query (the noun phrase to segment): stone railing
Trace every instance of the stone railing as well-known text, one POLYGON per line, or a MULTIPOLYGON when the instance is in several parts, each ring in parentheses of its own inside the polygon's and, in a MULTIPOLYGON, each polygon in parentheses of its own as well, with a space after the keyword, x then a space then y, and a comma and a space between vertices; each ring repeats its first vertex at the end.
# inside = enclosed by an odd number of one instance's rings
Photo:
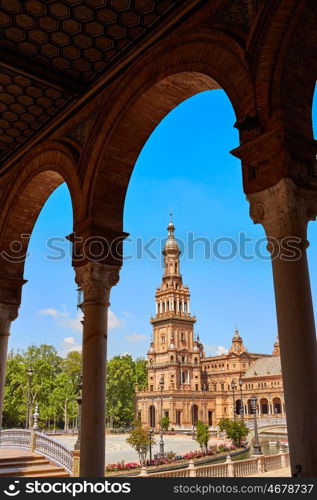
POLYGON ((259 460, 256 458, 251 458, 245 460, 233 462, 234 477, 241 477, 253 475, 258 473, 259 464, 259 460))
POLYGON ((250 476, 273 470, 283 469, 289 466, 289 453, 278 452, 278 454, 267 456, 261 455, 247 459, 233 462, 229 454, 225 463, 200 466, 195 467, 194 463, 191 459, 187 468, 170 471, 158 472, 152 474, 148 472, 146 468, 142 468, 141 473, 138 477, 241 477, 250 476))
POLYGON ((180 469, 168 471, 154 473, 148 474, 146 468, 142 468, 141 471, 140 475, 136 477, 150 477, 148 478, 157 477, 189 477, 191 476, 189 468, 184 469, 180 469))
MULTIPOLYGON (((257 424, 258 428, 268 427, 277 426, 282 426, 286 425, 286 418, 282 416, 280 416, 276 417, 275 415, 271 415, 271 417, 265 418, 258 418, 257 420, 257 424)), ((254 422, 253 418, 249 420, 244 421, 250 430, 254 430, 254 422)))
POLYGON ((225 464, 218 464, 207 466, 198 467, 195 469, 196 475, 196 477, 227 477, 228 473, 228 467, 227 463, 223 463, 225 464))
POLYGON ((68 448, 58 441, 39 432, 35 432, 34 440, 35 442, 34 451, 35 451, 43 455, 54 463, 63 467, 70 473, 72 472, 73 468, 73 453, 68 448))
POLYGON ((25 449, 31 449, 31 437, 32 433, 31 430, 17 429, 11 430, 2 430, 0 433, 0 447, 15 447, 25 449))
POLYGON ((0 447, 29 449, 32 452, 36 452, 44 456, 49 460, 57 465, 61 466, 68 472, 74 476, 74 453, 61 443, 42 433, 33 430, 15 429, 13 430, 2 430, 0 433, 0 447))

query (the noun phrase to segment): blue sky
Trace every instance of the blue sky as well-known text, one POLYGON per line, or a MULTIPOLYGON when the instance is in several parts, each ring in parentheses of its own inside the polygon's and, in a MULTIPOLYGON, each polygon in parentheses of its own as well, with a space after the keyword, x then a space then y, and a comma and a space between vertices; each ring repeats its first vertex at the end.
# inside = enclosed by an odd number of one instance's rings
MULTIPOLYGON (((242 259, 238 252, 231 258, 221 259, 219 254, 228 256, 244 234, 255 241, 264 236, 263 227, 254 225, 248 215, 248 205, 243 192, 240 162, 228 152, 238 145, 238 133, 233 127, 235 116, 231 105, 223 90, 213 90, 198 94, 182 103, 164 118, 147 141, 136 164, 127 195, 124 218, 124 230, 130 233, 129 241, 125 244, 126 260, 123 267, 119 284, 112 289, 108 357, 128 352, 135 356, 145 356, 149 345, 151 334, 150 316, 155 312, 154 294, 162 275, 160 249, 169 219, 169 212, 172 207, 176 234, 185 244, 181 265, 184 282, 191 288, 191 311, 197 315, 196 329, 205 345, 207 355, 215 354, 230 345, 236 325, 250 352, 271 352, 277 332, 271 266, 267 253, 262 245, 263 258, 242 259), (188 240, 202 237, 209 242, 213 251, 206 259, 202 242, 194 244, 193 255, 188 255, 188 240), (150 247, 156 257, 137 251, 142 240, 145 244, 153 237, 158 240, 150 247), (218 238, 231 239, 221 242, 218 238)), ((80 349, 81 337, 80 317, 76 308, 77 295, 68 242, 61 243, 65 251, 65 259, 56 261, 47 257, 56 254, 46 246, 50 237, 62 237, 72 232, 72 214, 70 196, 64 184, 53 193, 43 208, 32 235, 29 249, 31 254, 26 264, 25 278, 29 280, 24 289, 20 315, 13 325, 9 344, 12 349, 23 349, 33 342, 54 344, 62 356, 72 349, 80 349)), ((309 229, 310 247, 308 251, 315 307, 317 299, 317 229, 314 223, 309 229)), ((246 246, 248 256, 252 254, 252 242, 246 246)), ((317 108, 313 113, 317 119, 317 108)))

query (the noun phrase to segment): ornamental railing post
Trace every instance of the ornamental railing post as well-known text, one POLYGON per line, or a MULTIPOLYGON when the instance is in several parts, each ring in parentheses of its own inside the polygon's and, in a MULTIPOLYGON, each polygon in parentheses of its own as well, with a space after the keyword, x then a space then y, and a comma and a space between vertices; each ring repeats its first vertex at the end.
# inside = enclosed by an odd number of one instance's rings
POLYGON ((36 449, 36 432, 33 428, 31 431, 30 442, 30 450, 33 454, 36 449))
POLYGON ((73 457, 72 476, 75 477, 79 477, 80 475, 80 451, 78 450, 74 450, 72 451, 73 457))

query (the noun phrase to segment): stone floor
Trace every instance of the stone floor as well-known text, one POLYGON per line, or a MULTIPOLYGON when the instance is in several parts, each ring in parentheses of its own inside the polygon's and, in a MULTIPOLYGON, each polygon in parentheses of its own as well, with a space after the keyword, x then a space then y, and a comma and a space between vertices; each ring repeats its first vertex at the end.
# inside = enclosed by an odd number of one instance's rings
POLYGON ((280 469, 267 472, 250 476, 247 477, 291 477, 291 474, 290 467, 288 467, 286 468, 280 469))
MULTIPOLYGON (((110 435, 112 434, 106 436, 106 464, 110 464, 119 462, 123 460, 126 462, 138 462, 138 456, 137 454, 126 441, 128 434, 110 435)), ((164 438, 165 452, 173 451, 174 453, 179 454, 200 449, 198 443, 189 436, 185 435, 166 435, 164 438)), ((77 437, 68 435, 54 436, 54 438, 62 442, 72 450, 77 437)), ((159 443, 160 439, 159 435, 155 435, 155 444, 153 447, 153 455, 159 452, 159 443)), ((215 444, 226 444, 226 441, 222 440, 211 439, 209 443, 211 446, 215 444)))
POLYGON ((30 451, 26 450, 17 449, 11 448, 0 448, 0 459, 11 458, 22 458, 27 456, 31 456, 38 457, 39 455, 35 453, 31 453, 30 451))

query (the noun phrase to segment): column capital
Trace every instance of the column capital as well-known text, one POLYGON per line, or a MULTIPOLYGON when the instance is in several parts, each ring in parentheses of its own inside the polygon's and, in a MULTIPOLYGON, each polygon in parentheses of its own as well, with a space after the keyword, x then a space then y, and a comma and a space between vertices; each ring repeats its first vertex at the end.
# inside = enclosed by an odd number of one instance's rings
POLYGON ((246 195, 250 205, 250 216, 255 224, 262 224, 268 238, 273 238, 279 241, 284 238, 291 237, 299 238, 303 243, 307 243, 307 226, 308 222, 316 219, 317 211, 317 190, 310 190, 299 187, 289 178, 283 178, 278 183, 271 187, 259 192, 246 195))
POLYGON ((8 304, 2 303, 0 301, 0 335, 5 336, 9 336, 10 334, 10 330, 11 322, 15 320, 17 318, 19 306, 17 305, 8 304))
POLYGON ((77 284, 84 291, 84 303, 95 303, 108 305, 111 287, 117 284, 119 280, 119 274, 121 267, 112 265, 105 264, 98 262, 91 261, 84 265, 75 268, 75 279, 77 284))

